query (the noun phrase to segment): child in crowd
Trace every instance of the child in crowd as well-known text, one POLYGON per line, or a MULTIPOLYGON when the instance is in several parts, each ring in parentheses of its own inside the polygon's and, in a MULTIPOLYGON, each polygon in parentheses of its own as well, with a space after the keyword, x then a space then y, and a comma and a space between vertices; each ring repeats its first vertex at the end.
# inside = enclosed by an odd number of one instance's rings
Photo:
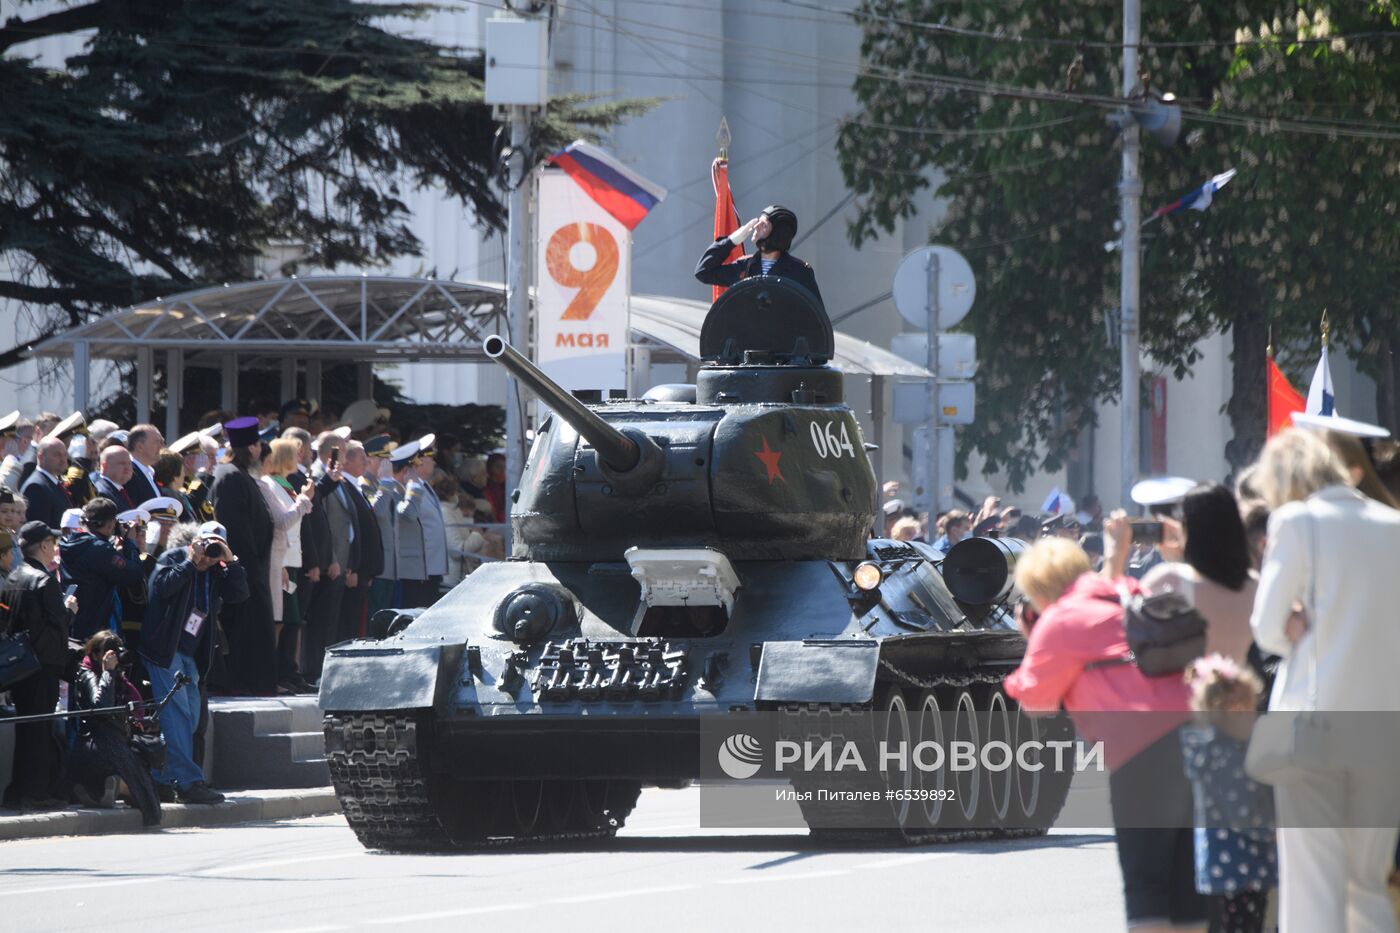
POLYGON ((1210 933, 1256 933, 1263 931, 1269 891, 1277 885, 1277 861, 1273 827, 1274 815, 1271 790, 1249 778, 1244 771, 1245 756, 1263 685, 1252 669, 1220 654, 1211 654, 1191 664, 1185 675, 1192 692, 1192 708, 1198 715, 1197 723, 1182 729, 1183 755, 1187 774, 1194 787, 1195 815, 1194 841, 1197 891, 1210 896, 1210 933))

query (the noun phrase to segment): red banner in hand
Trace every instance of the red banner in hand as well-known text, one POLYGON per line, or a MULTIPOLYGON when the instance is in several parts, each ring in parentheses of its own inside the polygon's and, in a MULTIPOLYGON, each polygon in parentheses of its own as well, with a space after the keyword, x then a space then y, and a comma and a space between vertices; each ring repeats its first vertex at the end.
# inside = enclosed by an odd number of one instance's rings
MULTIPOLYGON (((728 162, 717 157, 712 163, 712 183, 715 194, 714 239, 728 236, 741 226, 729 183, 728 162)), ((745 255, 743 245, 736 245, 731 251, 726 259, 726 263, 735 261, 745 255)), ((722 286, 712 286, 712 301, 717 299, 726 289, 722 286)))

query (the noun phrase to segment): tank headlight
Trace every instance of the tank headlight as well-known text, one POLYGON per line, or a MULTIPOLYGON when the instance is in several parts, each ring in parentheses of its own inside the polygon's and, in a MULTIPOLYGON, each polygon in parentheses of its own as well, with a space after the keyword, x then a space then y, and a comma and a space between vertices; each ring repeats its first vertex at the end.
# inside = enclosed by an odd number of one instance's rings
POLYGON ((883 573, 880 566, 873 562, 863 562, 857 566, 853 574, 853 581, 858 589, 865 592, 870 592, 878 589, 883 579, 883 573))

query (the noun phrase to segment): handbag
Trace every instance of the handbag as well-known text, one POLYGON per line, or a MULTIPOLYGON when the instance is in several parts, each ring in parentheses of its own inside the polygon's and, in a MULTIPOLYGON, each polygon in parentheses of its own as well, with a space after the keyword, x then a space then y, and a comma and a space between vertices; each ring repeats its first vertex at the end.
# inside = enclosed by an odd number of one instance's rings
POLYGON ((1136 595, 1123 600, 1123 623, 1127 643, 1137 666, 1147 676, 1178 674, 1205 652, 1207 621, 1183 594, 1172 590, 1150 595, 1136 595))
POLYGON ((139 761, 149 770, 158 771, 164 769, 166 758, 166 743, 163 734, 133 731, 129 739, 130 748, 139 761))
POLYGON ((40 662, 30 643, 26 631, 0 637, 0 689, 6 689, 20 682, 39 671, 41 667, 40 662))
MULTIPOLYGON (((1273 711, 1265 713, 1257 719, 1251 734, 1245 761, 1245 771, 1252 778, 1261 783, 1273 785, 1293 781, 1306 774, 1329 770, 1338 760, 1331 751, 1330 724, 1317 711, 1317 629, 1314 624, 1309 654, 1309 690, 1308 709, 1300 712, 1273 711)), ((1310 518, 1312 568, 1306 609, 1311 619, 1316 619, 1317 532, 1314 519, 1310 518)))
POLYGON ((1130 595, 1125 588, 1119 590, 1119 599, 1123 612, 1123 629, 1129 652, 1124 656, 1093 661, 1084 666, 1085 670, 1118 665, 1135 664, 1144 675, 1153 677, 1179 674, 1193 661, 1205 653, 1207 621, 1184 594, 1174 591, 1145 595, 1130 595))
MULTIPOLYGON (((41 667, 39 659, 30 642, 27 632, 22 630, 0 636, 0 689, 6 689, 38 672, 41 667)), ((4 627, 8 633, 17 618, 23 591, 18 589, 8 593, 11 603, 4 606, 6 613, 6 623, 4 627)))

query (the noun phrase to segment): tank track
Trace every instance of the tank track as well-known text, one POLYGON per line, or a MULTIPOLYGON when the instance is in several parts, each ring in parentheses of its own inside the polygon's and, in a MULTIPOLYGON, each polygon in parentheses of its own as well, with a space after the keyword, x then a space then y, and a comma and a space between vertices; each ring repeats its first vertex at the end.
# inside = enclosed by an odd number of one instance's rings
POLYGON ((334 789, 350 828, 367 848, 394 851, 456 851, 580 843, 611 838, 624 823, 640 796, 640 784, 612 782, 604 804, 592 819, 570 815, 568 827, 549 826, 518 833, 502 822, 504 796, 514 791, 509 782, 463 781, 434 771, 431 766, 431 742, 423 739, 432 726, 414 715, 395 711, 351 714, 328 713, 324 718, 327 759, 334 789))
MULTIPOLYGON (((832 846, 918 846, 1029 838, 1045 835, 1062 805, 1069 786, 1047 786, 1044 791, 1057 798, 1044 808, 1048 818, 1044 827, 952 827, 907 825, 896 828, 871 828, 871 804, 826 801, 801 805, 809 823, 821 822, 829 825, 811 827, 809 831, 814 840, 832 846)), ((940 674, 930 678, 920 677, 903 670, 883 658, 878 663, 890 678, 877 683, 877 698, 882 688, 898 687, 908 694, 914 691, 977 687, 998 690, 1004 673, 985 671, 940 674)), ((821 713, 836 717, 846 712, 871 711, 874 703, 856 707, 825 704, 784 705, 784 712, 809 715, 821 713)), ((794 781, 796 790, 841 787, 829 780, 810 784, 794 781)), ((829 738, 831 726, 826 725, 814 738, 829 738)), ((868 789, 868 784, 851 783, 849 789, 868 789)))

